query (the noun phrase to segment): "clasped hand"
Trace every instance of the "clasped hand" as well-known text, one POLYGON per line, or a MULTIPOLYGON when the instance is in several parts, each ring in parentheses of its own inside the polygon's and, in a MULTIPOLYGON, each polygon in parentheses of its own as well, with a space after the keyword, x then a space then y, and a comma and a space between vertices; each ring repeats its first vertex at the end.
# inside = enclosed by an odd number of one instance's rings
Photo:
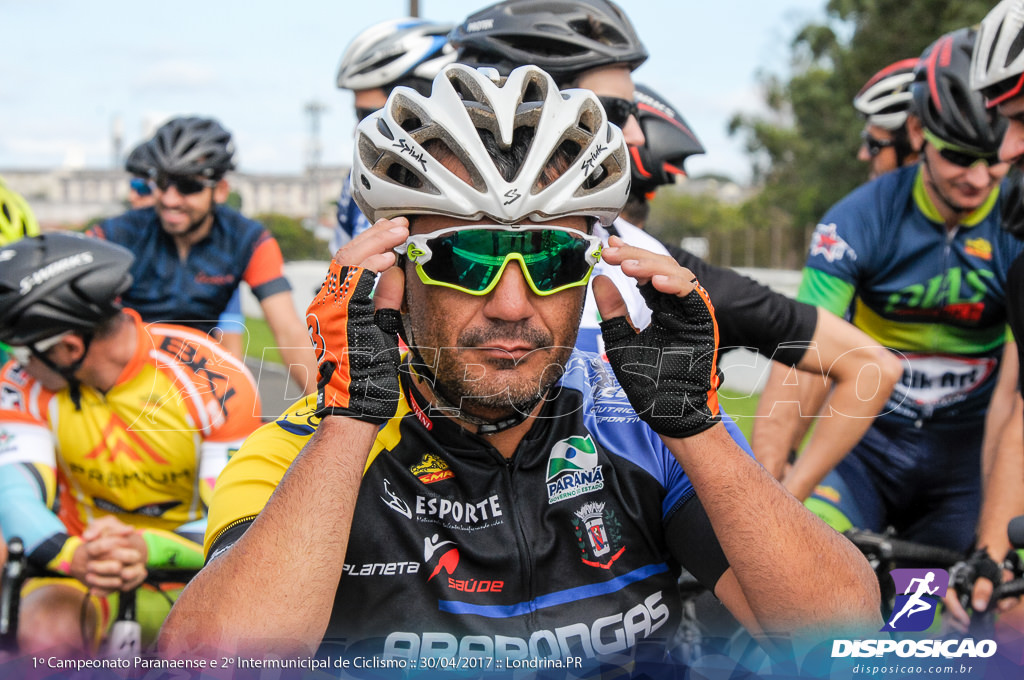
POLYGON ((125 524, 113 516, 105 516, 91 523, 80 536, 83 542, 76 550, 72 558, 71 575, 89 587, 93 595, 102 596, 118 591, 129 591, 139 586, 147 576, 146 564, 148 552, 144 539, 133 526, 125 524))

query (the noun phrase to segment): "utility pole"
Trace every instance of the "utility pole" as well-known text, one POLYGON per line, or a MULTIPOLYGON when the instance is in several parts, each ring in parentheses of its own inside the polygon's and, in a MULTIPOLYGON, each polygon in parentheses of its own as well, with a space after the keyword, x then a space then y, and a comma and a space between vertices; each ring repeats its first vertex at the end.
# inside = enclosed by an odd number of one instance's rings
POLYGON ((419 4, 418 0, 409 0, 409 17, 418 18, 419 16, 419 4))
POLYGON ((311 212, 310 229, 314 228, 320 224, 321 204, 322 200, 320 175, 322 148, 320 132, 320 121, 322 115, 328 108, 320 102, 314 100, 305 105, 304 110, 309 116, 310 124, 310 136, 307 160, 307 170, 312 184, 310 193, 312 197, 313 207, 311 212))
POLYGON ((124 129, 123 122, 120 115, 115 114, 112 120, 111 132, 112 156, 112 167, 116 169, 122 165, 123 161, 123 149, 124 129))

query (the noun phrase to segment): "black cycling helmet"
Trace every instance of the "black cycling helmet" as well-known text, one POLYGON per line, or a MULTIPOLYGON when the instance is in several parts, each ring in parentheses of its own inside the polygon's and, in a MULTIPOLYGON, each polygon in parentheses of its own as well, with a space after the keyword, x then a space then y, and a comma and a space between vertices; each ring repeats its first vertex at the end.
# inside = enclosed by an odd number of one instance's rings
POLYGON ((138 177, 147 178, 156 172, 157 166, 151 148, 152 140, 147 140, 138 144, 129 154, 126 160, 125 167, 126 171, 132 175, 138 177))
POLYGON ((134 259, 130 251, 116 244, 70 232, 58 232, 22 239, 0 250, 0 341, 13 346, 30 346, 40 341, 69 332, 90 332, 99 324, 114 315, 120 308, 116 301, 119 295, 131 285, 132 278, 128 271, 134 259))
POLYGON ((655 191, 659 185, 674 183, 674 176, 686 174, 683 165, 686 158, 692 155, 705 153, 705 149, 683 117, 664 99, 648 87, 636 84, 634 96, 638 111, 638 121, 644 133, 645 143, 641 147, 630 146, 632 183, 630 189, 631 193, 646 194, 655 191))
POLYGON ((520 65, 535 64, 551 74, 558 83, 563 84, 589 69, 614 64, 627 64, 632 71, 647 59, 648 53, 628 18, 618 6, 608 0, 506 0, 472 14, 449 35, 449 42, 458 49, 457 61, 471 66, 492 66, 505 75, 520 65))
POLYGON ((911 89, 913 96, 913 111, 920 119, 926 129, 944 141, 970 151, 982 154, 997 152, 1006 126, 1006 120, 986 108, 983 96, 971 87, 969 82, 971 59, 976 33, 972 28, 962 28, 942 36, 926 49, 915 68, 914 79, 911 89))
POLYGON ((216 119, 195 117, 180 117, 170 120, 158 129, 149 144, 151 154, 157 171, 168 175, 199 176, 218 179, 235 167, 233 161, 234 147, 230 134, 216 119))

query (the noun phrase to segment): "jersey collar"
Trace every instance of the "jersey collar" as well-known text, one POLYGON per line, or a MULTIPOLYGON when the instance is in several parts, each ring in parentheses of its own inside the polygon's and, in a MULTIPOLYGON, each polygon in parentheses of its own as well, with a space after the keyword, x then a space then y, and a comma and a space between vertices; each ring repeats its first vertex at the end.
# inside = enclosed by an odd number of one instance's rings
MULTIPOLYGON (((938 210, 927 193, 924 182, 924 164, 919 164, 914 183, 913 196, 915 204, 927 219, 938 224, 944 224, 945 220, 941 216, 938 210)), ((972 227, 983 221, 990 213, 994 207, 999 197, 1000 185, 996 185, 984 203, 960 221, 960 225, 966 227, 972 227)))
POLYGON ((137 374, 149 359, 151 350, 154 349, 154 343, 152 338, 147 332, 140 316, 135 310, 123 307, 122 312, 130 317, 137 336, 137 340, 135 352, 116 380, 115 386, 126 382, 137 374))

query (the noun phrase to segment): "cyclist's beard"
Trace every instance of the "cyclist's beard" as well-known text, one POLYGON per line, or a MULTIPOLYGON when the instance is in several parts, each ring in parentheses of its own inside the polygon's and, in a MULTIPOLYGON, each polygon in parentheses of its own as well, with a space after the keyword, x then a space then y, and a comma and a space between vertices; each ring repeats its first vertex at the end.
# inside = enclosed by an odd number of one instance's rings
POLYGON ((213 205, 206 213, 196 220, 192 222, 184 233, 184 235, 191 235, 203 227, 206 222, 213 214, 213 205))
MULTIPOLYGON (((554 347, 551 334, 542 330, 510 323, 493 325, 487 329, 469 329, 458 337, 458 347, 479 347, 495 341, 520 341, 537 349, 519 361, 511 357, 493 359, 486 365, 468 364, 459 351, 439 351, 427 350, 427 356, 434 360, 428 371, 421 371, 431 382, 431 387, 441 406, 457 408, 461 419, 476 424, 492 423, 511 418, 517 421, 528 416, 562 374, 571 351, 572 346, 554 347), (521 365, 528 362, 529 368, 521 365)), ((417 362, 423 363, 422 355, 415 350, 417 362)))

